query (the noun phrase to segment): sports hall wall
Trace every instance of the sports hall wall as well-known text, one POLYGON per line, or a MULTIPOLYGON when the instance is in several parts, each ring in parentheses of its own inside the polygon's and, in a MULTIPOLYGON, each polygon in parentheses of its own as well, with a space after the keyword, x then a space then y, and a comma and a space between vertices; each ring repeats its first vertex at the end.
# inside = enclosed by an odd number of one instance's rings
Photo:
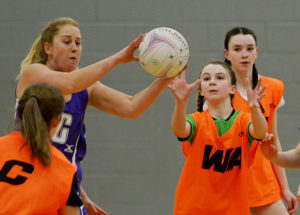
MULTIPOLYGON (((281 79, 285 84, 284 98, 286 103, 278 112, 278 125, 279 137, 284 150, 296 147, 300 136, 300 28, 300 1, 296 0, 184 0, 85 0, 0 0, 0 7, 0 101, 0 135, 7 133, 7 127, 12 120, 15 101, 15 79, 19 71, 20 63, 27 53, 35 39, 49 20, 62 16, 72 17, 80 23, 83 40, 83 52, 80 67, 86 66, 110 55, 122 48, 140 34, 159 26, 171 27, 182 33, 190 47, 190 56, 189 66, 186 74, 188 82, 195 80, 198 76, 204 63, 212 59, 223 59, 223 42, 226 31, 237 25, 247 26, 257 33, 259 53, 256 63, 259 73, 281 79)), ((112 215, 124 214, 139 215, 163 215, 172 214, 175 189, 184 163, 180 144, 171 132, 170 121, 174 105, 174 97, 167 88, 152 107, 136 120, 124 119, 101 112, 93 108, 88 108, 86 118, 88 149, 83 165, 84 176, 82 185, 91 199, 112 215)), ((132 95, 149 85, 155 79, 142 70, 138 62, 119 66, 106 75, 101 81, 108 86, 132 95)), ((300 170, 288 170, 287 174, 291 190, 295 193, 300 180, 300 170)), ((196 92, 190 97, 189 112, 196 111, 196 92)))

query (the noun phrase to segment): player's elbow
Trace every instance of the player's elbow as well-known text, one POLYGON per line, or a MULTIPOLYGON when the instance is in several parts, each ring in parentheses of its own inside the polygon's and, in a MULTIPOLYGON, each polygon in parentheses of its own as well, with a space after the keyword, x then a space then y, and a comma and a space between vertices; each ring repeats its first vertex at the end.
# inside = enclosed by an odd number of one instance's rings
POLYGON ((260 139, 261 140, 265 138, 266 134, 266 133, 262 134, 258 134, 256 137, 256 139, 260 139))
POLYGON ((129 112, 123 117, 131 119, 135 119, 139 118, 139 115, 140 117, 142 113, 140 113, 136 111, 131 111, 129 112))
POLYGON ((267 133, 267 128, 261 128, 263 129, 258 129, 258 131, 255 131, 255 138, 258 139, 264 139, 267 133))
POLYGON ((135 114, 131 116, 131 119, 138 119, 141 114, 135 114))
POLYGON ((122 118, 132 119, 136 119, 140 117, 139 116, 144 112, 140 112, 133 108, 124 108, 123 106, 123 109, 119 109, 115 111, 115 115, 116 115, 122 118))
POLYGON ((142 113, 144 113, 145 112, 147 108, 142 108, 144 107, 133 103, 132 101, 132 97, 128 98, 129 102, 126 109, 125 107, 123 110, 123 116, 130 119, 135 119, 140 118, 138 117, 142 115, 142 113))

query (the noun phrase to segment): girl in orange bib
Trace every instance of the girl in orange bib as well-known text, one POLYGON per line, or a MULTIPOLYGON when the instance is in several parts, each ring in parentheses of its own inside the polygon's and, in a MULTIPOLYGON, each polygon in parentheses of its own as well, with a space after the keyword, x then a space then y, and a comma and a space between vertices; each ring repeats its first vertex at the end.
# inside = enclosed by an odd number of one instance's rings
POLYGON ((259 101, 264 95, 260 82, 254 90, 248 89, 247 93, 249 106, 251 114, 241 112, 234 110, 231 103, 231 99, 235 92, 235 84, 236 80, 233 72, 227 64, 222 62, 214 61, 207 64, 203 69, 199 79, 190 85, 186 84, 184 73, 175 79, 169 87, 173 93, 176 101, 175 108, 172 119, 172 129, 174 133, 182 142, 182 148, 186 161, 176 190, 174 211, 174 215, 234 215, 240 214, 242 215, 250 215, 248 203, 247 188, 247 170, 251 161, 250 150, 251 144, 254 139, 260 139, 265 136, 267 129, 267 123, 259 108, 259 101), (189 97, 193 89, 199 84, 198 112, 186 116, 186 111, 189 97), (207 105, 207 110, 203 111, 204 99, 207 105))
POLYGON ((69 162, 62 152, 61 152, 50 143, 50 137, 53 136, 60 121, 61 114, 64 108, 64 98, 58 89, 46 84, 36 84, 27 88, 18 102, 17 113, 19 119, 15 131, 3 137, 0 137, 0 199, 1 205, 0 210, 0 214, 27 215, 72 215, 79 214, 79 206, 84 205, 78 195, 78 186, 76 176, 76 166, 69 162))
MULTIPOLYGON (((284 104, 283 96, 284 86, 283 82, 272 78, 263 76, 258 74, 254 63, 257 56, 256 36, 252 30, 244 27, 235 27, 227 32, 224 43, 225 47, 224 53, 226 57, 226 61, 231 65, 237 79, 237 89, 233 101, 233 107, 237 110, 250 112, 247 104, 246 87, 245 80, 248 79, 252 88, 254 88, 259 80, 263 86, 267 86, 266 91, 266 95, 260 102, 260 107, 264 115, 268 122, 268 132, 274 134, 276 144, 280 150, 281 148, 277 133, 277 108, 284 104)), ((297 203, 295 197, 291 192, 289 188, 288 183, 284 169, 274 165, 262 155, 261 150, 256 141, 253 144, 253 148, 257 148, 254 160, 249 170, 248 180, 249 203, 252 215, 284 215, 297 213, 297 203), (288 212, 280 199, 283 197, 288 206, 288 212)))

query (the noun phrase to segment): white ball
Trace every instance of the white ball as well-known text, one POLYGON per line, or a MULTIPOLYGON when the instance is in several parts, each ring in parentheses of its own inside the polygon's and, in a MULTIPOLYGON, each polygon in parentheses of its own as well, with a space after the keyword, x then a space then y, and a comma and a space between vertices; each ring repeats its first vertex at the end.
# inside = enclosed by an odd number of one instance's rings
POLYGON ((160 27, 152 30, 146 34, 138 48, 138 53, 139 61, 144 70, 150 74, 156 77, 172 77, 177 75, 186 65, 188 61, 189 57, 189 48, 187 43, 184 37, 177 31, 173 29, 165 27, 160 27))

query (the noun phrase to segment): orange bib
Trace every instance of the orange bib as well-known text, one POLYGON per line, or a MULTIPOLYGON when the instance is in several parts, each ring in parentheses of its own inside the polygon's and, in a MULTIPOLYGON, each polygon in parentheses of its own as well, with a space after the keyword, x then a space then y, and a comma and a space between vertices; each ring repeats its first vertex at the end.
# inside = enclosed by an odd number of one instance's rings
POLYGON ((77 168, 69 162, 61 152, 49 143, 52 156, 51 162, 49 166, 43 166, 40 161, 36 158, 31 159, 31 152, 27 144, 24 145, 25 140, 20 132, 14 132, 6 136, 0 138, 0 149, 1 153, 0 160, 0 202, 2 203, 0 209, 0 214, 29 215, 29 214, 50 215, 58 214, 58 210, 65 206, 70 194, 73 178, 77 168))
POLYGON ((192 144, 186 140, 182 144, 183 150, 186 160, 180 179, 177 186, 175 198, 174 215, 197 215, 201 214, 218 215, 234 215, 232 214, 246 215, 250 214, 248 203, 247 190, 247 174, 249 155, 249 145, 247 131, 247 126, 250 121, 250 114, 246 113, 239 113, 230 129, 221 137, 218 136, 217 128, 212 118, 206 110, 205 112, 191 114, 197 125, 197 129, 192 144))

